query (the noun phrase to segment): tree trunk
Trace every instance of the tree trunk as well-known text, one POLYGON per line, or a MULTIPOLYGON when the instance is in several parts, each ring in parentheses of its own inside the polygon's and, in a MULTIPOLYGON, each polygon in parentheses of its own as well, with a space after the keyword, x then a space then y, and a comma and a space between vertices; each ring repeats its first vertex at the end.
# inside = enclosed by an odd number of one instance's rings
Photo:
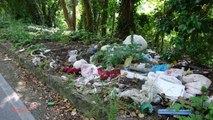
POLYGON ((71 0, 72 16, 72 25, 74 32, 76 29, 76 5, 75 0, 71 0))
POLYGON ((108 0, 103 0, 103 9, 101 23, 102 28, 101 32, 102 36, 105 36, 106 34, 107 26, 106 26, 108 15, 108 9, 107 11, 108 7, 108 0))
POLYGON ((112 19, 112 24, 111 37, 111 39, 114 35, 115 22, 115 14, 114 12, 112 19))
POLYGON ((136 1, 137 0, 121 0, 119 12, 118 28, 118 34, 117 34, 119 38, 123 39, 124 38, 132 32, 134 32, 137 30, 135 29, 134 16, 135 7, 134 5, 136 1))
POLYGON ((71 20, 69 16, 68 11, 65 0, 60 0, 61 4, 64 14, 65 20, 68 26, 68 29, 71 30, 72 30, 72 25, 71 20))
POLYGON ((90 0, 82 0, 82 5, 83 3, 84 10, 86 17, 86 30, 90 32, 93 32, 94 28, 93 30, 93 18, 91 8, 89 1, 90 0))
POLYGON ((46 13, 46 0, 42 0, 42 11, 43 15, 42 13, 42 19, 43 23, 46 23, 46 18, 47 14, 46 13))
POLYGON ((32 21, 36 24, 37 24, 41 25, 42 23, 42 17, 40 15, 42 14, 39 12, 39 8, 38 5, 37 0, 28 0, 27 3, 28 10, 30 14, 32 21))
POLYGON ((152 44, 153 44, 153 48, 158 51, 159 46, 159 42, 160 32, 158 30, 155 35, 155 36, 154 40, 152 44))
MULTIPOLYGON (((52 25, 54 26, 55 25, 56 13, 59 9, 60 1, 61 0, 56 0, 54 4, 53 4, 51 8, 51 12, 50 16, 52 17, 50 17, 52 25)), ((52 27, 52 26, 51 25, 51 27, 52 27)))

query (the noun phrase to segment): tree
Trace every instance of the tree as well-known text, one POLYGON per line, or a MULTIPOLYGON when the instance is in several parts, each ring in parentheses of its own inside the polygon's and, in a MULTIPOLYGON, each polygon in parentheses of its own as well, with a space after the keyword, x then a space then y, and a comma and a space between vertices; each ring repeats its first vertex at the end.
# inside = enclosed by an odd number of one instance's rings
POLYGON ((117 28, 118 30, 117 36, 122 39, 128 35, 132 32, 135 32, 136 31, 135 26, 134 20, 135 4, 138 1, 136 0, 121 0, 120 5, 119 11, 118 26, 117 28))
POLYGON ((56 14, 57 10, 58 11, 60 3, 60 0, 42 0, 42 1, 41 5, 42 3, 41 9, 43 10, 41 10, 43 14, 43 23, 49 27, 53 27, 55 22, 56 14))
POLYGON ((70 19, 68 11, 65 0, 60 0, 60 1, 63 11, 66 23, 67 23, 69 31, 70 30, 72 30, 72 26, 71 19, 70 19))
POLYGON ((71 0, 72 16, 72 25, 74 32, 76 29, 76 4, 75 0, 71 0))
POLYGON ((102 27, 101 31, 101 35, 104 36, 106 35, 107 26, 106 26, 108 15, 108 9, 107 11, 108 7, 108 0, 103 0, 103 9, 101 23, 102 27))
POLYGON ((89 0, 82 0, 83 10, 84 8, 83 12, 85 13, 86 21, 86 27, 85 27, 87 31, 92 32, 94 31, 93 26, 94 28, 93 23, 93 18, 90 4, 89 0))
POLYGON ((29 14, 31 18, 32 21, 37 24, 41 25, 43 23, 42 20, 42 14, 40 12, 39 5, 39 1, 35 0, 27 0, 27 11, 31 14, 29 14))
POLYGON ((114 35, 115 26, 116 20, 116 16, 115 15, 117 11, 118 5, 117 4, 117 0, 112 0, 108 1, 108 9, 109 13, 108 11, 109 16, 107 17, 109 17, 108 21, 110 21, 108 22, 112 24, 106 24, 109 26, 107 26, 111 33, 109 34, 111 34, 110 37, 112 38, 114 35))

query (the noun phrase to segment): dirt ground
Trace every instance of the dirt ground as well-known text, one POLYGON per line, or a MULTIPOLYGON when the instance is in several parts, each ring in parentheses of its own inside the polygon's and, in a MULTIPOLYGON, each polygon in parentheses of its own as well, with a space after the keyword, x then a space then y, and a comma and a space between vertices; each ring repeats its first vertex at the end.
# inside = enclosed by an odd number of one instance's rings
MULTIPOLYGON (((59 95, 53 90, 49 88, 44 84, 40 81, 36 79, 33 75, 23 68, 5 53, 1 51, 0 52, 0 72, 8 82, 11 86, 18 94, 23 102, 26 104, 27 108, 30 106, 34 108, 29 110, 37 120, 79 120, 83 119, 83 116, 82 116, 78 113, 73 105, 67 101, 67 99, 59 95), (55 104, 56 105, 48 106, 48 102, 54 102, 55 104), (3 60, 8 57, 8 58, 12 60, 3 60)), ((22 112, 17 110, 16 112, 22 112)))

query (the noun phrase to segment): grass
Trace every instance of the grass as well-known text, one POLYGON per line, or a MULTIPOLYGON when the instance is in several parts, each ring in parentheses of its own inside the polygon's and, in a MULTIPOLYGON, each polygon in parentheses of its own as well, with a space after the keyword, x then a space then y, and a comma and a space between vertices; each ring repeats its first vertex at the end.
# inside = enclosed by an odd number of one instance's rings
POLYGON ((62 42, 66 43, 70 41, 81 41, 85 44, 90 44, 92 43, 101 41, 103 39, 99 36, 85 31, 86 30, 81 30, 74 32, 68 31, 63 29, 53 28, 48 28, 44 26, 33 25, 28 23, 25 23, 21 20, 16 20, 6 17, 0 17, 0 39, 6 40, 10 41, 14 43, 16 48, 20 48, 25 46, 29 44, 35 44, 39 42, 40 41, 47 41, 62 42))

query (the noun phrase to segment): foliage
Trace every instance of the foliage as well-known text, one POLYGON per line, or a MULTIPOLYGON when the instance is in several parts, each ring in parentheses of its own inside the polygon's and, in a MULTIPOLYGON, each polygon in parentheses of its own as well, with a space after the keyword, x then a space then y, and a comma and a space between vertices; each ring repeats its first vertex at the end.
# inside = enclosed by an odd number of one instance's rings
POLYGON ((1 27, 2 27, 3 31, 2 29, 3 32, 0 33, 0 39, 11 40, 13 41, 11 42, 23 42, 23 41, 32 39, 32 35, 31 35, 28 33, 24 31, 24 27, 26 26, 26 23, 23 23, 21 20, 17 21, 16 21, 12 19, 1 18, 1 23, 3 23, 1 27))
POLYGON ((50 28, 46 28, 41 26, 29 26, 29 24, 27 24, 20 20, 18 21, 12 19, 8 19, 6 20, 2 18, 0 21, 0 23, 3 23, 1 27, 3 32, 0 33, 0 39, 9 40, 15 43, 15 47, 19 48, 22 47, 27 46, 25 45, 36 43, 41 40, 54 41, 68 41, 70 38, 70 34, 65 34, 64 30, 58 30, 50 28), (29 28, 29 27, 33 27, 34 28, 29 28))
POLYGON ((133 57, 133 61, 146 60, 146 58, 145 58, 143 53, 140 51, 139 47, 140 46, 135 44, 132 44, 128 45, 113 45, 108 48, 106 49, 108 50, 102 51, 98 51, 94 56, 94 62, 97 63, 102 62, 102 67, 105 68, 109 66, 112 66, 117 67, 122 63, 123 63, 125 59, 131 56, 133 57))
POLYGON ((177 60, 177 58, 181 58, 182 55, 188 55, 194 60, 201 63, 206 64, 210 61, 212 62, 209 66, 213 66, 212 57, 212 49, 213 51, 212 42, 212 35, 213 25, 209 22, 213 20, 210 17, 210 12, 212 8, 212 1, 210 2, 200 0, 194 1, 190 0, 192 1, 183 0, 179 1, 170 0, 164 3, 164 11, 160 13, 156 14, 158 23, 158 30, 161 34, 165 35, 170 36, 170 43, 171 47, 167 51, 165 55, 167 59, 172 60, 170 61, 177 60), (207 54, 202 54, 205 53, 207 54))
MULTIPOLYGON (((192 0, 168 0, 164 1, 154 0, 139 0, 129 1, 107 0, 108 7, 107 8, 107 18, 102 15, 104 10, 103 5, 104 1, 93 0, 89 2, 92 13, 91 17, 94 25, 90 24, 94 29, 94 33, 85 32, 86 26, 86 16, 83 10, 85 6, 78 0, 76 0, 76 22, 79 27, 77 31, 64 35, 65 28, 67 28, 61 8, 59 0, 40 0, 32 1, 10 0, 3 0, 0 4, 0 16, 9 16, 16 20, 7 19, 9 20, 0 20, 0 39, 11 39, 16 43, 20 44, 16 46, 26 45, 28 43, 34 43, 40 40, 55 41, 59 41, 80 40, 87 44, 89 44, 105 40, 105 41, 110 42, 102 37, 101 31, 105 31, 105 29, 101 30, 101 28, 107 28, 106 36, 112 38, 119 37, 123 38, 128 35, 133 31, 136 34, 140 34, 150 42, 149 47, 155 48, 157 51, 164 52, 163 58, 169 61, 173 61, 182 58, 182 56, 189 55, 191 59, 199 63, 213 67, 213 39, 212 41, 213 35, 212 33, 213 29, 213 11, 212 7, 213 1, 199 0, 194 1, 192 0), (31 23, 43 25, 50 27, 62 28, 53 33, 40 30, 32 34, 24 29, 31 23), (107 23, 101 21, 106 19, 107 23)), ((69 16, 74 12, 72 12, 70 0, 66 0, 69 16)), ((120 41, 117 39, 113 39, 114 42, 120 41)))
POLYGON ((117 107, 119 107, 118 104, 118 97, 114 94, 112 94, 112 95, 109 102, 110 102, 109 105, 109 109, 108 120, 116 120, 117 114, 119 108, 117 107))
POLYGON ((99 36, 94 34, 90 32, 88 32, 84 30, 80 30, 76 32, 72 32, 70 36, 73 41, 81 41, 85 43, 86 44, 94 43, 96 41, 100 41, 101 37, 99 40, 98 38, 99 36))
POLYGON ((193 119, 199 120, 208 119, 206 120, 211 120, 213 116, 213 103, 211 103, 207 102, 208 98, 208 96, 206 96, 207 88, 203 87, 202 88, 202 94, 201 96, 191 97, 189 100, 191 104, 192 105, 187 105, 184 100, 180 100, 180 102, 178 103, 173 103, 175 104, 171 105, 171 109, 176 109, 174 110, 178 111, 183 108, 187 109, 192 111, 192 114, 188 116, 178 116, 177 118, 180 120, 195 120, 193 119))

